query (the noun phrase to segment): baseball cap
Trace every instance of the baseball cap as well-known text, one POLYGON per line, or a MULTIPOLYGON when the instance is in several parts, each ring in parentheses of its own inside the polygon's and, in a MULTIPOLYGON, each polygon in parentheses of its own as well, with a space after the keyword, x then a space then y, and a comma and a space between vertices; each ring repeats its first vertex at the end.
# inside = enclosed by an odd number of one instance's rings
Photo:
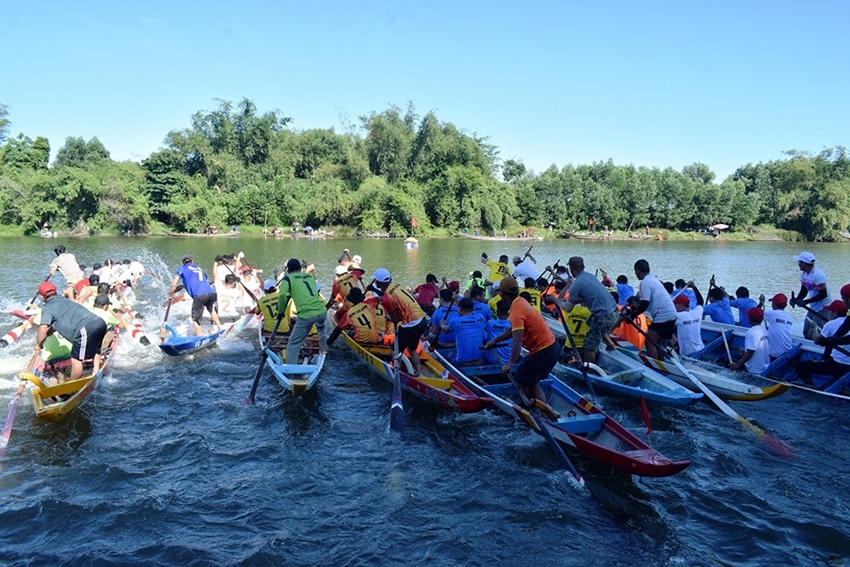
POLYGON ((365 296, 362 290, 357 287, 351 289, 346 298, 351 303, 361 302, 365 300, 365 296))
POLYGON ((846 285, 842 287, 840 291, 840 295, 843 297, 850 297, 850 284, 846 284, 846 285))
POLYGON ((390 272, 384 268, 378 268, 373 275, 372 278, 376 281, 380 283, 388 283, 392 280, 390 272))
POLYGON ((191 254, 185 254, 182 258, 182 263, 184 264, 194 262, 194 256, 191 254))
POLYGON ((512 260, 513 264, 517 264, 522 262, 522 259, 518 256, 514 256, 512 260))
POLYGON ((683 294, 679 294, 673 299, 673 303, 676 304, 689 305, 689 301, 688 297, 683 294))
POLYGON ((762 320, 764 316, 764 311, 760 308, 754 307, 746 311, 747 316, 754 319, 758 320, 762 320))
POLYGON ((354 255, 351 259, 352 262, 358 265, 362 263, 362 257, 359 255, 354 255))
POLYGON ((97 306, 109 305, 110 303, 109 297, 105 294, 100 294, 95 297, 94 301, 94 305, 97 306))
POLYGON ((501 279, 498 286, 498 290, 503 293, 514 294, 518 294, 519 290, 517 280, 512 277, 506 277, 501 279))
POLYGON ((827 305, 823 307, 823 309, 835 312, 842 315, 846 315, 848 310, 846 304, 841 300, 835 300, 827 305))
POLYGON ((456 280, 453 280, 448 283, 448 287, 453 293, 457 293, 459 290, 460 283, 456 280))
POLYGON ((788 302, 787 296, 785 294, 781 293, 777 293, 775 296, 770 299, 770 301, 777 304, 778 305, 786 306, 788 302))
POLYGON ((263 286, 264 290, 268 291, 276 288, 276 282, 273 278, 269 278, 264 281, 263 286))
POLYGON ((338 265, 335 269, 335 274, 339 276, 340 275, 344 274, 348 271, 346 267, 341 265, 338 265))
POLYGON ((794 257, 794 260, 797 261, 803 262, 807 264, 811 264, 815 263, 815 257, 813 253, 805 251, 794 257))
POLYGON ((40 283, 38 290, 39 295, 46 297, 51 295, 55 295, 57 292, 55 285, 51 282, 45 282, 40 283))
POLYGON ((354 271, 358 271, 362 274, 361 275, 365 273, 365 269, 364 269, 360 266, 353 263, 351 263, 350 265, 349 263, 347 270, 351 272, 354 271))

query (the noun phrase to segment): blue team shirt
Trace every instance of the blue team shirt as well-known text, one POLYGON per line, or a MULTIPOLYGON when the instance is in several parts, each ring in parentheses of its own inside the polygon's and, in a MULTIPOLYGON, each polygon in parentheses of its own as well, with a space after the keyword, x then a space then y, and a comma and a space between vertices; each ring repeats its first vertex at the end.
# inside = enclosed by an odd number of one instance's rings
POLYGON ((743 327, 750 327, 749 320, 746 312, 750 309, 759 305, 752 298, 747 297, 733 300, 730 301, 730 306, 739 309, 739 325, 743 327))
POLYGON ((482 302, 474 301, 473 304, 474 307, 473 312, 479 314, 483 317, 485 322, 489 321, 492 317, 492 311, 488 304, 482 302))
POLYGON ((477 313, 455 317, 449 317, 447 324, 454 333, 456 337, 456 354, 455 359, 459 362, 469 362, 482 358, 482 353, 481 348, 484 343, 486 323, 481 315, 477 313))
POLYGON ((625 306, 627 299, 635 295, 634 289, 630 285, 626 284, 621 284, 617 283, 616 287, 618 295, 618 304, 621 306, 625 306))
MULTIPOLYGON (((452 343, 456 341, 455 333, 450 330, 449 332, 443 331, 440 327, 440 323, 444 318, 449 308, 445 307, 438 307, 432 316, 432 325, 436 325, 440 334, 437 338, 438 342, 452 343)), ((452 305, 451 308, 451 312, 447 321, 447 325, 449 325, 449 321, 458 316, 457 306, 452 305)))
MULTIPOLYGON (((499 320, 501 319, 490 319, 485 326, 485 330, 488 341, 494 339, 502 334, 507 330, 511 330, 511 323, 509 319, 499 320)), ((491 352, 487 352, 487 358, 490 363, 501 364, 507 363, 510 359, 512 344, 512 338, 508 338, 504 343, 506 345, 497 348, 491 352)))
POLYGON ((722 300, 709 303, 703 306, 703 317, 708 316, 715 322, 732 325, 735 324, 734 316, 732 312, 729 299, 725 296, 722 300))
POLYGON ((202 269, 193 263, 188 263, 180 266, 175 274, 181 278, 184 287, 189 296, 193 298, 204 294, 211 293, 215 291, 208 281, 202 269))

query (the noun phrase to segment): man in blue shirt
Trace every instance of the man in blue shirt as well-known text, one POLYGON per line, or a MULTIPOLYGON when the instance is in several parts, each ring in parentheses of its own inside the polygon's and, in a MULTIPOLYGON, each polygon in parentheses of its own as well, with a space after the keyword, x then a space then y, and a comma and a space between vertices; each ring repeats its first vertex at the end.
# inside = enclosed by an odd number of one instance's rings
POLYGON ((750 328, 749 318, 747 312, 754 307, 758 307, 758 303, 753 300, 749 297, 749 290, 745 287, 741 286, 736 291, 736 299, 730 301, 730 307, 739 309, 739 326, 750 328))
POLYGON ((451 318, 447 321, 442 321, 440 325, 443 332, 453 331, 456 339, 456 349, 455 360, 462 366, 482 365, 483 361, 481 348, 484 343, 486 323, 481 315, 474 312, 473 301, 469 298, 462 298, 458 304, 458 310, 459 316, 451 318))
POLYGON ((192 323, 197 337, 205 334, 200 324, 205 308, 209 313, 212 321, 219 330, 221 326, 217 311, 217 296, 215 290, 210 284, 202 269, 194 264, 194 258, 191 254, 187 254, 182 257, 182 265, 178 269, 172 281, 168 294, 169 299, 173 297, 177 284, 181 280, 186 292, 193 300, 191 313, 192 323))
MULTIPOLYGON (((722 288, 714 286, 708 293, 708 303, 705 304, 703 310, 703 318, 708 315, 712 321, 724 324, 735 325, 735 321, 728 295, 722 288)), ((693 288, 697 294, 699 293, 695 285, 693 288)), ((712 277, 710 283, 713 287, 714 281, 712 277)))

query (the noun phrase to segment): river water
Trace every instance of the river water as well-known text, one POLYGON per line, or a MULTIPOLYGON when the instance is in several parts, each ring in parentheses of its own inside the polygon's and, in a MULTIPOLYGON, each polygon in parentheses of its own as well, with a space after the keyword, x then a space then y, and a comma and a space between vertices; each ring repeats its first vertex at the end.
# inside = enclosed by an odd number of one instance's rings
MULTIPOLYGON (((87 404, 58 425, 37 422, 27 396, 22 400, 0 475, 0 565, 541 565, 850 565, 847 476, 850 423, 847 403, 795 391, 767 401, 732 406, 796 450, 796 458, 781 458, 735 421, 705 404, 686 410, 650 407, 653 431, 648 442, 672 459, 690 459, 693 465, 675 477, 653 479, 629 477, 571 451, 569 455, 586 478, 590 491, 574 491, 544 440, 501 413, 447 415, 405 396, 405 435, 400 441, 388 430, 391 385, 371 373, 341 342, 334 345, 316 389, 293 401, 268 374, 261 381, 255 406, 244 405, 259 359, 252 332, 190 357, 172 359, 127 340, 118 347, 111 371, 87 404)), ((405 251, 400 240, 237 238, 110 238, 66 239, 4 238, 0 250, 0 310, 20 307, 33 295, 57 244, 64 243, 82 264, 141 256, 162 281, 147 278, 137 297, 150 335, 157 336, 166 284, 184 252, 194 253, 200 265, 211 265, 214 255, 243 250, 252 266, 270 271, 292 255, 314 262, 326 286, 342 248, 363 256, 365 268, 388 267, 397 282, 419 284, 428 272, 458 280, 479 267, 479 253, 521 255, 529 243, 423 238, 418 249, 405 251)), ((797 291, 800 277, 792 257, 804 247, 788 243, 684 242, 602 242, 549 240, 535 243, 532 253, 541 265, 581 254, 589 270, 606 269, 611 278, 624 273, 634 285, 633 262, 645 257, 660 279, 694 279, 703 292, 712 273, 729 291, 746 284, 752 295, 797 291)), ((0 419, 4 419, 17 383, 14 378, 32 354, 33 335, 0 352, 0 419)), ((807 244, 830 279, 833 294, 850 279, 845 246, 807 244)), ((608 413, 642 436, 644 428, 637 403, 603 396, 599 402, 608 413)), ((1 316, 2 331, 16 324, 10 316, 1 316)))

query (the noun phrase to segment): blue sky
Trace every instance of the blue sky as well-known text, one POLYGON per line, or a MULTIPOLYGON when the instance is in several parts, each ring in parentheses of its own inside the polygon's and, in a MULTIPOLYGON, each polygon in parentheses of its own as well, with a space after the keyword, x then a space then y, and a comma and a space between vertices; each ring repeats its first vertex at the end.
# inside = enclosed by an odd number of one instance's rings
POLYGON ((412 101, 420 115, 434 109, 439 119, 489 139, 504 159, 520 159, 537 173, 549 167, 613 159, 615 163, 677 168, 701 160, 722 179, 740 165, 783 158, 783 150, 819 151, 825 147, 850 144, 850 68, 850 1, 676 2, 393 2, 387 1, 243 2, 152 1, 140 2, 5 2, 0 15, 0 34, 6 47, 0 70, 0 102, 9 106, 12 135, 47 136, 55 153, 68 136, 99 137, 115 159, 141 160, 160 147, 168 130, 186 128, 193 112, 216 108, 216 100, 252 99, 260 111, 276 108, 295 119, 290 127, 302 129, 359 125, 359 116, 412 101))

